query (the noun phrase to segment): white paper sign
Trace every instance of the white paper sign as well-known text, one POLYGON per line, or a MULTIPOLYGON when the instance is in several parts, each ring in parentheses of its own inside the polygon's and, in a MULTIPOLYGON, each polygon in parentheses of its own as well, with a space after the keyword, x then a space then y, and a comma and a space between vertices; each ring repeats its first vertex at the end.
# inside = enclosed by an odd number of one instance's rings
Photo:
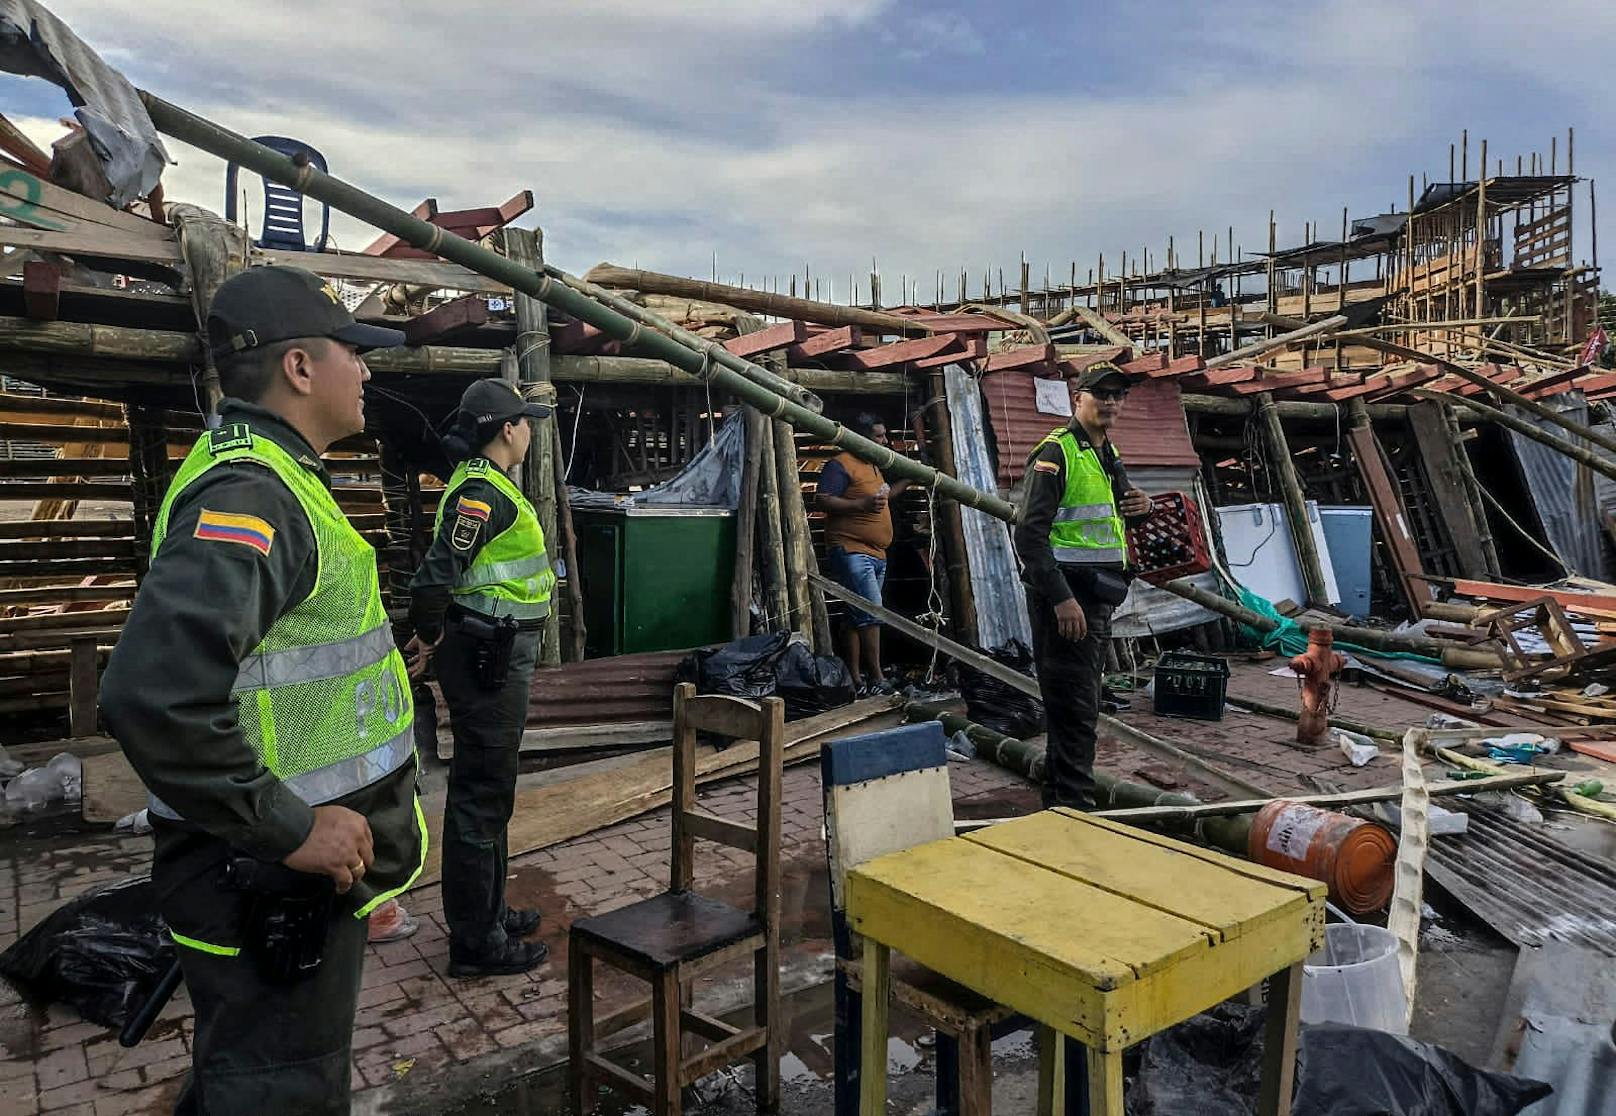
POLYGON ((1047 379, 1039 378, 1034 380, 1036 399, 1036 408, 1040 413, 1068 417, 1072 415, 1071 399, 1067 382, 1063 379, 1047 379))

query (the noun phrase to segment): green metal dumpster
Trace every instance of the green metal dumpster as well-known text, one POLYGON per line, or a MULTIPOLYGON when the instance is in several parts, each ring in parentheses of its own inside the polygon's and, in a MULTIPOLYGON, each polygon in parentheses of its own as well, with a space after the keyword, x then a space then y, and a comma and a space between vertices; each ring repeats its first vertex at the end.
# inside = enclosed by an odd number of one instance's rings
POLYGON ((730 597, 735 557, 735 513, 725 508, 671 506, 634 508, 577 508, 573 509, 587 634, 586 651, 591 657, 687 648, 727 641, 731 635, 730 597))

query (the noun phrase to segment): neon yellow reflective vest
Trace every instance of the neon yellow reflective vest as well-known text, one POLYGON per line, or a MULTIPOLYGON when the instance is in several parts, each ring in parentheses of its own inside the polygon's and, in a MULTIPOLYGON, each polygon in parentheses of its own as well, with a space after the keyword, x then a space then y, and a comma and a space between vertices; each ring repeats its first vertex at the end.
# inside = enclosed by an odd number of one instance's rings
MULTIPOLYGON (((181 465, 164 498, 153 530, 153 560, 166 534, 174 501, 199 477, 223 463, 248 459, 269 468, 293 492, 308 517, 317 546, 317 582, 307 598, 276 619, 255 649, 240 663, 234 689, 242 735, 264 765, 301 799, 313 806, 331 802, 378 782, 414 758, 413 705, 406 667, 396 646, 382 602, 374 550, 352 526, 319 476, 302 466, 281 447, 238 422, 204 434, 181 465)), ((175 820, 180 816, 153 795, 149 807, 154 814, 175 820)))
POLYGON ((1064 453, 1065 488, 1050 533, 1050 545, 1058 563, 1126 566, 1128 558, 1125 525, 1117 508, 1111 482, 1096 450, 1086 442, 1081 442, 1069 428, 1061 428, 1046 436, 1033 451, 1034 455, 1045 445, 1058 444, 1064 453))
POLYGON ((556 578, 545 549, 545 539, 534 508, 507 475, 486 458, 475 457, 461 463, 452 474, 438 508, 434 526, 435 537, 441 529, 445 510, 457 506, 457 492, 468 480, 481 479, 490 482, 515 504, 517 515, 511 526, 484 543, 470 566, 451 588, 455 603, 490 617, 510 616, 520 621, 540 619, 549 615, 556 578))

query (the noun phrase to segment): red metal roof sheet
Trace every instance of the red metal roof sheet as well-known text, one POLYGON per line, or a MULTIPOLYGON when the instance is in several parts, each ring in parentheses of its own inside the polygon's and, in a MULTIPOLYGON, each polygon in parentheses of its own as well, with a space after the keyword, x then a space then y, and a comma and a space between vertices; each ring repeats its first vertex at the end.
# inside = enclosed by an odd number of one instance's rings
MULTIPOLYGON (((1191 443, 1178 385, 1171 380, 1155 379, 1136 383, 1111 434, 1126 464, 1152 466, 1198 466, 1201 462, 1191 443)), ((1033 447, 1052 430, 1062 425, 1062 418, 1037 411, 1033 376, 1023 371, 1015 370, 986 374, 980 380, 988 416, 998 447, 998 483, 1006 488, 1018 481, 1033 447)))

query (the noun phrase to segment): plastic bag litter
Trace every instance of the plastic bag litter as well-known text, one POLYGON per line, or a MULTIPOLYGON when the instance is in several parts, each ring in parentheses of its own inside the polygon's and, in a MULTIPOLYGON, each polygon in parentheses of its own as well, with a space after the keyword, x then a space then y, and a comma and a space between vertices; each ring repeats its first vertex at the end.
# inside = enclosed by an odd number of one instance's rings
POLYGON ((850 703, 853 699, 852 677, 846 666, 837 657, 815 656, 800 636, 781 633, 741 638, 716 648, 696 650, 681 661, 676 671, 676 680, 695 684, 698 692, 755 699, 778 695, 786 701, 788 720, 815 714, 850 703))
POLYGON ((965 731, 961 730, 956 732, 948 738, 945 745, 948 752, 965 759, 974 759, 978 754, 974 743, 965 731))
POLYGON ((32 997, 73 1007, 87 1020, 109 1027, 121 1027, 146 997, 174 960, 174 948, 157 909, 157 898, 148 876, 139 876, 87 891, 50 915, 0 955, 0 973, 32 997))
POLYGON ((8 811, 14 813, 41 810, 53 803, 74 803, 82 800, 82 763, 76 756, 63 752, 53 757, 45 766, 24 771, 5 785, 5 804, 8 811))
POLYGON ((1379 757, 1380 753, 1378 746, 1373 739, 1363 735, 1334 727, 1331 731, 1341 751, 1354 767, 1361 767, 1379 757))
MULTIPOLYGON (((1022 739, 1042 733, 1045 729, 1045 714, 1041 702, 1004 682, 962 665, 959 672, 961 694, 967 704, 967 718, 1013 738, 1022 739)), ((986 651, 989 657, 1021 673, 1032 675, 1033 659, 1031 650, 1021 640, 1013 640, 1006 644, 986 651)))
MULTIPOLYGON (((1302 1026, 1292 1113, 1328 1113, 1332 1116, 1515 1116, 1553 1091, 1547 1083, 1475 1068, 1443 1048, 1384 1032, 1338 1024, 1302 1026)), ((1229 1002, 1149 1039, 1144 1045, 1139 1073, 1126 1099, 1128 1116, 1164 1116, 1195 1112, 1196 1116, 1254 1116, 1261 1075, 1266 1009, 1229 1002)))

